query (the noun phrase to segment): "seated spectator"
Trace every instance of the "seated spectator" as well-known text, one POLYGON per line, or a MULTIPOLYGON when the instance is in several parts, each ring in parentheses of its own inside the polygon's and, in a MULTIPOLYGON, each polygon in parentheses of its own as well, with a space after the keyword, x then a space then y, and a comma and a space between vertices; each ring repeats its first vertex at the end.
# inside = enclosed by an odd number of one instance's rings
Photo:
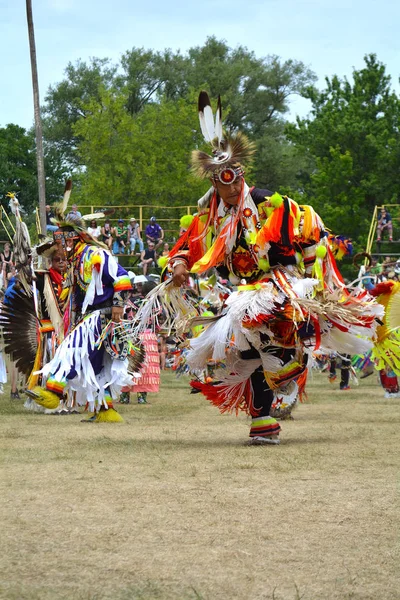
POLYGON ((0 258, 2 267, 3 281, 5 286, 8 279, 9 272, 13 271, 15 265, 14 262, 14 255, 10 243, 6 242, 4 246, 4 251, 0 254, 0 258))
POLYGON ((80 211, 77 210, 77 205, 75 204, 73 204, 71 208, 71 211, 67 214, 66 219, 69 220, 74 221, 78 221, 80 220, 82 216, 80 211))
POLYGON ((169 244, 168 243, 164 243, 163 247, 162 256, 168 256, 170 251, 169 246, 169 244))
POLYGON ((139 224, 135 218, 131 218, 128 227, 128 236, 130 247, 130 254, 133 255, 135 254, 136 243, 139 249, 139 254, 143 252, 144 248, 143 241, 141 237, 141 230, 139 224))
POLYGON ((124 219, 119 219, 116 227, 114 228, 113 233, 114 238, 113 245, 113 254, 124 254, 126 247, 128 239, 128 230, 124 223, 124 219))
POLYGON ((152 216, 149 223, 146 227, 145 231, 147 242, 152 242, 156 248, 160 246, 162 242, 164 237, 164 233, 160 225, 156 221, 156 217, 152 216))
POLYGON ((113 240, 112 233, 112 227, 109 219, 107 219, 101 229, 101 241, 106 244, 110 251, 112 250, 112 244, 113 240))
POLYGON ((92 220, 90 223, 90 225, 87 230, 90 235, 97 240, 99 239, 101 234, 101 230, 100 226, 97 226, 97 224, 96 220, 92 220))
POLYGON ((57 230, 58 228, 57 226, 53 224, 51 220, 54 216, 51 210, 51 206, 50 205, 46 205, 46 230, 49 231, 53 232, 57 230))
POLYGON ((155 246, 154 242, 149 241, 147 247, 141 254, 141 265, 143 269, 143 274, 146 276, 150 267, 155 265, 156 261, 156 253, 155 246))
POLYGON ((371 271, 374 273, 378 275, 377 282, 382 281, 393 278, 394 272, 394 268, 396 264, 396 260, 392 260, 390 256, 386 256, 381 266, 381 270, 379 274, 375 271, 371 271), (378 276, 381 275, 381 277, 378 276))
POLYGON ((390 243, 393 238, 393 231, 392 220, 391 216, 384 207, 381 210, 381 211, 380 215, 378 219, 377 232, 377 242, 381 242, 382 234, 387 229, 390 243))

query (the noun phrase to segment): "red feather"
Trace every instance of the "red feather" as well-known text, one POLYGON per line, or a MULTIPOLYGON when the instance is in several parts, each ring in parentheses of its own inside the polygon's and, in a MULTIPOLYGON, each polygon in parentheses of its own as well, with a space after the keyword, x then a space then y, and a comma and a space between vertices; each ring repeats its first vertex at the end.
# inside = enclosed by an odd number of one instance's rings
POLYGON ((368 292, 372 295, 372 296, 377 297, 383 294, 390 294, 394 283, 393 281, 386 281, 384 282, 378 283, 373 289, 368 292))

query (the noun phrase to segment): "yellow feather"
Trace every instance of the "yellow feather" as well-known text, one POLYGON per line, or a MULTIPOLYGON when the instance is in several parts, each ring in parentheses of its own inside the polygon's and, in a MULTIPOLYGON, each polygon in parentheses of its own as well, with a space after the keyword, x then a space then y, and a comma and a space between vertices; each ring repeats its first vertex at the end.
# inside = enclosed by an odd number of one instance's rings
POLYGON ((124 421, 120 414, 112 408, 108 408, 108 409, 104 411, 102 410, 98 413, 96 418, 95 421, 98 422, 122 422, 124 421))
POLYGON ((39 397, 34 399, 36 403, 42 406, 47 409, 54 409, 58 408, 60 402, 60 398, 56 394, 38 386, 31 390, 39 397))

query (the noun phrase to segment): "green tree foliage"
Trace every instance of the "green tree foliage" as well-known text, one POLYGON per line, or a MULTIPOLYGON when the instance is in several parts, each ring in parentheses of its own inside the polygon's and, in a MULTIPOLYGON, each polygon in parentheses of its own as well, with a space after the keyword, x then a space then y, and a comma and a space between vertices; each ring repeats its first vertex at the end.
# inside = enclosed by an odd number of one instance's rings
MULTIPOLYGON (((10 124, 0 130, 0 183, 1 197, 3 206, 8 206, 8 201, 4 199, 7 192, 15 192, 24 208, 30 211, 38 205, 38 187, 36 167, 35 142, 33 131, 27 131, 23 128, 14 124, 10 124)), ((59 198, 62 192, 65 175, 65 169, 58 153, 48 146, 45 151, 46 187, 47 201, 51 203, 59 198)))
POLYGON ((54 152, 58 153, 61 161, 67 162, 73 167, 78 166, 78 154, 76 150, 80 140, 74 135, 73 126, 79 119, 87 116, 87 108, 92 100, 100 101, 101 89, 108 89, 118 84, 116 76, 116 67, 112 65, 109 59, 92 58, 88 64, 79 60, 75 65, 69 63, 65 70, 65 79, 59 83, 49 88, 45 97, 45 103, 42 110, 43 128, 44 136, 47 144, 52 146, 54 152))
POLYGON ((166 50, 162 52, 147 51, 135 48, 124 55, 122 59, 122 65, 129 94, 128 109, 133 114, 137 112, 148 102, 156 102, 163 98, 174 100, 190 95, 190 90, 206 89, 214 99, 221 94, 224 106, 228 108, 225 123, 229 128, 245 130, 250 134, 259 137, 264 131, 270 121, 287 112, 289 96, 302 93, 315 79, 315 75, 302 62, 293 60, 282 61, 274 55, 263 58, 257 58, 254 53, 242 46, 232 49, 225 42, 209 36, 204 46, 190 48, 186 56, 166 50))
POLYGON ((384 65, 378 61, 374 54, 365 57, 365 67, 359 71, 353 70, 353 82, 335 77, 326 80, 326 89, 319 91, 310 88, 306 94, 312 102, 311 117, 286 126, 286 132, 304 158, 313 167, 299 176, 308 200, 322 215, 327 225, 336 232, 348 235, 362 242, 368 230, 374 205, 398 201, 400 189, 399 173, 400 163, 400 101, 391 88, 390 77, 386 74, 384 65))
POLYGON ((194 179, 189 172, 190 151, 200 140, 197 134, 195 101, 179 100, 174 102, 167 100, 145 106, 139 115, 133 116, 126 111, 127 94, 103 90, 100 104, 95 100, 87 105, 88 116, 75 124, 73 133, 83 139, 78 149, 86 163, 86 168, 81 174, 79 191, 75 197, 81 203, 99 206, 138 204, 181 206, 191 204, 206 191, 208 185, 194 179))
MULTIPOLYGON (((126 145, 127 136, 136 118, 138 130, 142 132, 145 120, 147 140, 154 139, 156 129, 161 140, 167 139, 162 130, 169 131, 172 113, 181 114, 183 100, 192 111, 191 126, 185 133, 183 127, 179 126, 181 143, 179 153, 182 158, 182 169, 176 160, 175 185, 179 182, 186 186, 188 161, 193 142, 193 131, 198 131, 197 113, 194 98, 200 89, 207 89, 214 100, 220 94, 223 102, 225 126, 231 130, 243 129, 256 141, 260 151, 256 159, 255 174, 275 189, 285 184, 295 186, 299 163, 294 149, 286 141, 283 130, 283 116, 288 110, 288 100, 291 95, 300 93, 315 80, 315 75, 300 62, 292 60, 282 61, 275 56, 259 59, 245 47, 233 48, 211 36, 202 47, 191 48, 186 55, 168 50, 160 52, 136 48, 122 55, 120 73, 106 60, 95 59, 89 64, 79 62, 75 67, 69 64, 63 81, 50 89, 46 97, 46 138, 74 169, 79 165, 86 170, 82 178, 82 195, 89 197, 87 185, 95 165, 109 173, 108 181, 132 181, 132 146, 126 145), (111 150, 110 145, 105 149, 94 141, 105 131, 112 132, 112 161, 108 155, 111 150), (102 125, 96 135, 89 124, 101 119, 102 125), (113 111, 117 105, 118 121, 129 129, 115 126, 113 111), (165 106, 171 106, 177 103, 174 111, 167 115, 165 106), (111 175, 111 168, 118 163, 118 175, 111 175), (106 155, 108 162, 103 165, 102 160, 106 155), (116 130, 121 139, 116 141, 116 130), (95 147, 99 155, 94 157, 95 147)), ((160 148, 164 150, 164 161, 169 161, 169 143, 176 156, 174 137, 167 144, 161 143, 147 149, 154 154, 146 153, 147 163, 135 160, 146 175, 145 190, 151 189, 150 181, 155 181, 160 171, 160 148)), ((155 190, 150 195, 144 194, 150 203, 163 195, 155 190)), ((164 197, 164 201, 169 202, 169 191, 164 197)))
POLYGON ((7 192, 16 192, 22 203, 33 206, 38 197, 36 171, 36 160, 33 151, 33 141, 32 136, 27 133, 25 129, 17 125, 10 124, 5 127, 0 129, 0 186, 3 206, 9 202, 5 198, 7 192))

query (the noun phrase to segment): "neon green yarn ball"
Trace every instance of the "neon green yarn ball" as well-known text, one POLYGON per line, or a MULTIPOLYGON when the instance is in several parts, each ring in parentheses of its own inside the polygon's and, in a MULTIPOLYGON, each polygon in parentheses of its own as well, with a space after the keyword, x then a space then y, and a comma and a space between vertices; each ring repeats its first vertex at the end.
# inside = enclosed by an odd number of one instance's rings
POLYGON ((326 247, 322 246, 318 246, 316 249, 316 257, 322 259, 324 259, 327 253, 327 251, 326 247))
POLYGON ((274 208, 278 208, 283 205, 283 200, 282 196, 278 193, 276 191, 270 198, 270 203, 274 208))
POLYGON ((180 219, 180 227, 183 229, 188 229, 192 222, 194 217, 192 216, 194 215, 183 215, 180 219))
POLYGON ((270 269, 270 265, 268 260, 265 258, 260 258, 258 261, 258 265, 260 269, 266 272, 267 271, 270 269))
POLYGON ((168 260, 168 256, 161 256, 157 261, 158 266, 162 269, 167 265, 168 260))

